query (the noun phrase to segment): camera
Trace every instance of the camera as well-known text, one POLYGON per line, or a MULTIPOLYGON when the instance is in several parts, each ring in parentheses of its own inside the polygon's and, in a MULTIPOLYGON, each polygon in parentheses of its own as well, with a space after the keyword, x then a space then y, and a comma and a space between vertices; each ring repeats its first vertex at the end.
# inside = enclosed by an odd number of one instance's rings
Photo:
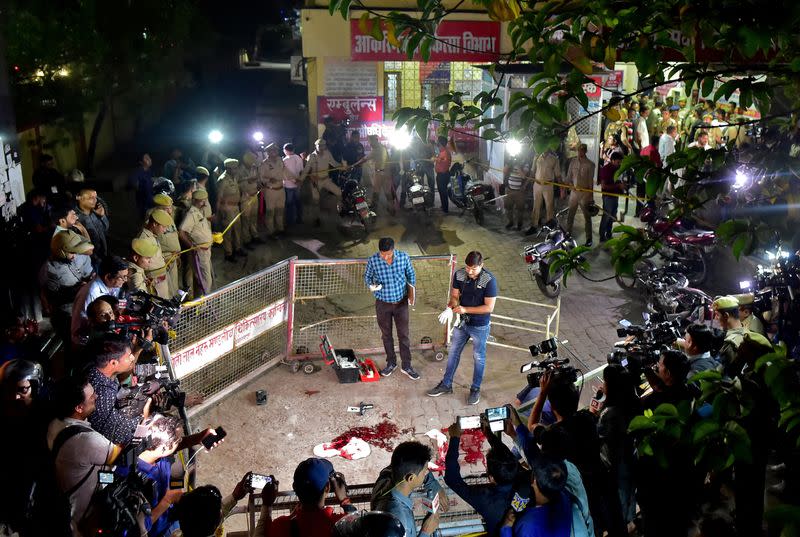
POLYGON ((143 412, 147 399, 160 391, 164 392, 164 397, 157 402, 154 400, 151 404, 152 410, 164 412, 174 407, 180 409, 185 406, 186 393, 180 390, 180 380, 172 380, 167 376, 154 376, 145 380, 131 389, 126 393, 122 393, 116 402, 116 407, 125 414, 129 416, 141 416, 143 412))
POLYGON ((578 381, 579 371, 574 367, 569 365, 570 359, 559 359, 557 355, 558 347, 556 338, 550 338, 535 345, 529 346, 529 350, 534 357, 538 356, 542 354, 547 354, 547 359, 540 361, 533 361, 520 367, 520 373, 526 373, 534 368, 539 370, 527 374, 527 380, 529 385, 534 388, 540 387, 541 378, 543 373, 549 370, 553 372, 553 379, 566 380, 573 382, 578 381))
POLYGON ((616 349, 607 356, 607 364, 616 364, 625 367, 637 378, 644 372, 658 362, 662 351, 667 349, 681 336, 679 319, 665 320, 663 315, 647 316, 644 325, 635 325, 624 319, 619 322, 623 326, 617 329, 617 335, 627 339, 615 344, 616 349))
POLYGON ((151 514, 151 507, 148 499, 156 497, 155 482, 137 471, 130 471, 127 476, 119 479, 114 476, 105 476, 106 485, 95 495, 92 503, 93 517, 96 517, 99 528, 98 534, 119 535, 137 535, 139 528, 137 517, 141 512, 148 518, 151 514))
POLYGON ((108 324, 108 330, 125 335, 137 335, 140 340, 144 340, 144 331, 148 328, 152 329, 154 334, 154 340, 161 344, 166 344, 168 340, 168 333, 163 325, 173 326, 178 317, 182 302, 187 295, 182 289, 173 299, 166 299, 141 291, 135 291, 129 295, 124 314, 119 316, 117 320, 108 324))

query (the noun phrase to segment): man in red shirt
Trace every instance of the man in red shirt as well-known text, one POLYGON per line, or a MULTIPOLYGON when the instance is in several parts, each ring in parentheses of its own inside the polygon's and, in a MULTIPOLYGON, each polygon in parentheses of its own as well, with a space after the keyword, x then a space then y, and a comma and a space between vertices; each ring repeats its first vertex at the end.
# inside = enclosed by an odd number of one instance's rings
POLYGON ((307 537, 331 537, 336 522, 347 514, 356 511, 346 493, 346 484, 342 475, 335 472, 333 466, 328 460, 317 458, 309 458, 299 464, 294 473, 293 489, 300 503, 291 514, 272 519, 272 507, 276 499, 279 483, 274 479, 264 487, 262 494, 262 510, 254 535, 269 537, 289 537, 296 535, 307 537), (334 514, 333 507, 325 507, 325 499, 332 489, 344 512, 334 514))
POLYGON ((598 181, 604 194, 602 197, 602 203, 603 213, 601 219, 599 230, 601 243, 610 239, 612 235, 612 228, 618 209, 619 197, 615 195, 607 195, 604 193, 615 194, 624 194, 625 190, 624 184, 620 181, 616 181, 614 176, 621 164, 623 158, 621 153, 616 152, 611 155, 609 163, 601 167, 598 176, 598 181))
POLYGON ((434 166, 436 174, 436 180, 441 203, 441 207, 444 213, 448 215, 448 185, 450 177, 450 170, 452 158, 451 154, 447 146, 447 141, 446 137, 440 136, 437 140, 439 148, 439 152, 437 156, 434 160, 434 166))

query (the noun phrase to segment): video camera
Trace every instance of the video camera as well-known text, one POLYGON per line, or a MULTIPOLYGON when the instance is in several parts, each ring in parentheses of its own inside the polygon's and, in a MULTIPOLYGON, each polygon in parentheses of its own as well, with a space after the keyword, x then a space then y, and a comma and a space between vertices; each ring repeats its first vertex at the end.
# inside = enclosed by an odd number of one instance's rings
POLYGON ((173 299, 166 299, 141 291, 134 291, 128 298, 124 314, 119 316, 117 320, 109 323, 109 330, 126 335, 137 335, 140 340, 144 339, 144 331, 149 328, 153 330, 154 340, 161 344, 166 344, 168 340, 168 334, 164 325, 173 326, 177 320, 183 300, 188 294, 180 289, 173 299))
POLYGON ((533 358, 546 353, 546 359, 539 361, 533 361, 520 367, 520 373, 526 373, 532 369, 539 369, 536 371, 527 374, 527 380, 529 385, 534 388, 540 387, 541 377, 545 371, 552 371, 553 379, 563 379, 573 383, 577 381, 579 376, 579 370, 569 364, 570 360, 567 358, 558 358, 558 342, 556 338, 550 338, 536 345, 529 346, 529 350, 533 358))
POLYGON ((661 352, 667 349, 681 336, 680 329, 680 323, 679 319, 665 320, 663 315, 645 315, 645 323, 641 325, 634 325, 624 319, 619 322, 623 326, 617 329, 617 336, 626 338, 626 340, 615 343, 615 350, 607 356, 608 364, 617 364, 627 368, 634 376, 639 376, 644 370, 658 362, 661 352))
POLYGON ((148 519, 151 515, 151 507, 147 498, 155 498, 155 482, 137 471, 130 471, 126 476, 121 478, 109 472, 100 472, 99 481, 105 485, 94 498, 92 504, 92 515, 98 525, 98 534, 119 535, 139 535, 138 515, 142 513, 148 519))
POLYGON ((153 410, 164 412, 174 407, 181 409, 185 406, 186 393, 180 390, 180 380, 171 380, 164 366, 159 366, 155 364, 137 364, 135 371, 138 378, 143 380, 134 387, 121 394, 117 401, 116 406, 126 414, 132 416, 141 416, 147 399, 161 391, 166 395, 162 398, 157 398, 151 405, 153 410))

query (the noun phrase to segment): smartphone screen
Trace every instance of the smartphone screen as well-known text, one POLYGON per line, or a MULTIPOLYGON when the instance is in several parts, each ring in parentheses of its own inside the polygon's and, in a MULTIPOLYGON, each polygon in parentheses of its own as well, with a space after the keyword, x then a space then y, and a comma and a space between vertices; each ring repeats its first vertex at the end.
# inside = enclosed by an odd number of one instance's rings
POLYGON ((508 408, 504 406, 499 407, 489 408, 486 411, 486 417, 490 422, 499 420, 503 420, 508 418, 508 408))
POLYGON ((251 473, 249 480, 249 485, 252 490, 260 490, 264 489, 266 485, 272 482, 271 476, 262 475, 262 474, 251 473))
POLYGON ((98 473, 98 482, 105 485, 114 483, 114 472, 100 471, 98 473))
POLYGON ((459 423, 462 430, 475 429, 480 427, 480 416, 468 416, 459 418, 459 423))
POLYGON ((503 420, 499 420, 495 421, 490 421, 489 424, 490 430, 493 432, 499 432, 504 430, 505 426, 505 424, 503 420))
POLYGON ((201 441, 204 447, 209 451, 213 446, 213 445, 223 439, 227 434, 225 430, 220 426, 215 429, 215 435, 210 435, 205 438, 201 441))

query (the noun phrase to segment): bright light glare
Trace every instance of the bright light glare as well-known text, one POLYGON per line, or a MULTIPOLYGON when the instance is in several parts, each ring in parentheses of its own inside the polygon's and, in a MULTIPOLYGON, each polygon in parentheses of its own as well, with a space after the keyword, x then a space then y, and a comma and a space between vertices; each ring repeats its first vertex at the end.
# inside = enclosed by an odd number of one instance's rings
POLYGON ((412 140, 412 136, 405 127, 394 130, 389 139, 390 144, 395 148, 399 150, 403 150, 407 149, 410 145, 412 140))
POLYGON ((506 144, 508 154, 512 157, 516 157, 521 153, 522 149, 522 144, 519 140, 511 139, 506 144))
POLYGON ((739 282, 740 290, 747 290, 751 288, 752 286, 752 282, 748 280, 744 280, 739 282))
POLYGON ((216 129, 214 129, 208 134, 208 138, 209 142, 213 144, 217 144, 221 142, 223 138, 223 136, 222 132, 216 129))
POLYGON ((740 168, 735 171, 735 179, 732 188, 736 190, 742 189, 746 186, 750 179, 750 178, 747 174, 743 169, 740 168))
POLYGON ((252 134, 252 138, 257 142, 262 142, 264 139, 264 133, 261 131, 256 131, 252 134))

